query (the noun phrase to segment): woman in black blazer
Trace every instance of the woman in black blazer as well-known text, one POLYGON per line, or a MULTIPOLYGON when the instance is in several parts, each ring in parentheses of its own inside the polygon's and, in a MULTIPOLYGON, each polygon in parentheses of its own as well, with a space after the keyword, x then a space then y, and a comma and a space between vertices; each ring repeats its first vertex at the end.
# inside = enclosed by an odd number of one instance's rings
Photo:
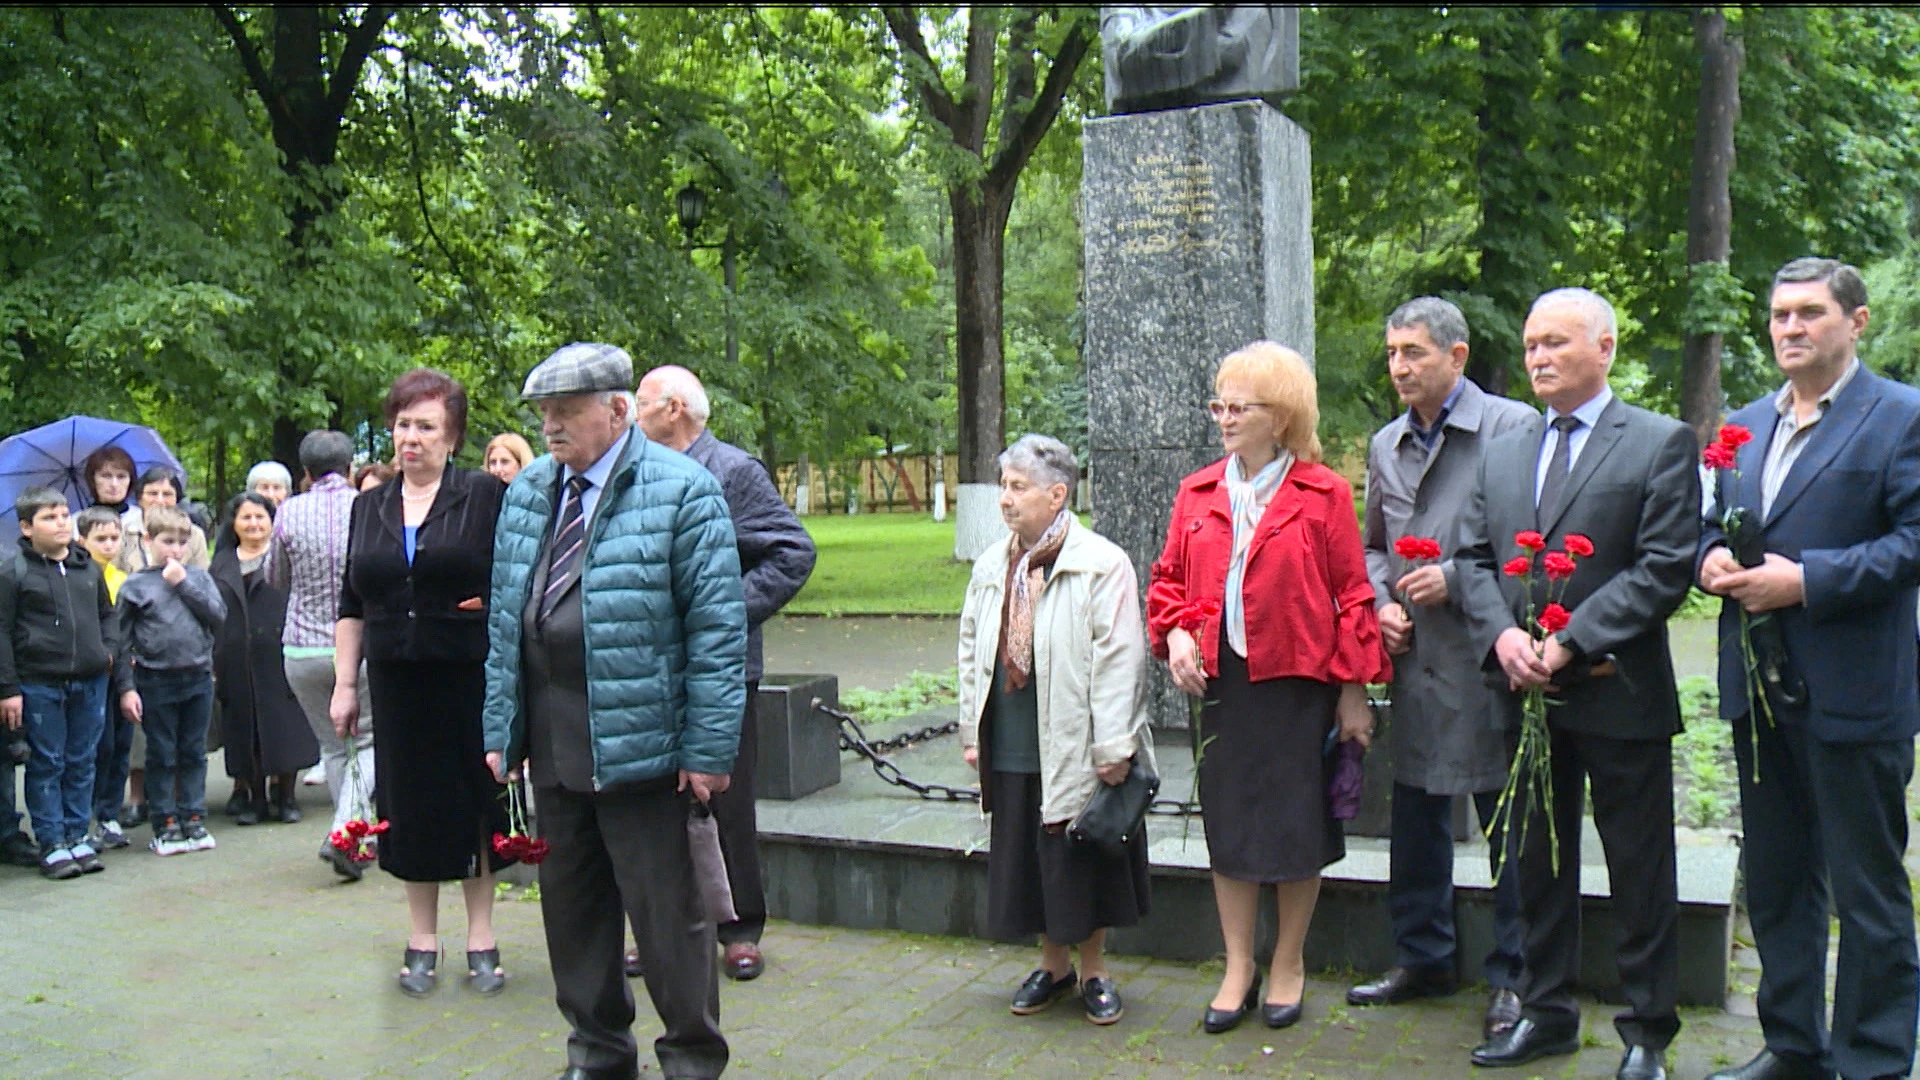
POLYGON ((492 931, 493 873, 508 863, 492 851, 491 836, 507 827, 502 790, 485 765, 480 722, 488 644, 484 605, 490 586, 494 529, 505 486, 487 473, 456 468, 449 463, 464 437, 467 397, 458 383, 438 370, 418 369, 396 379, 384 405, 401 468, 397 479, 359 497, 353 505, 336 643, 336 679, 330 714, 342 736, 358 724, 358 674, 364 657, 378 730, 375 745, 377 811, 390 825, 379 839, 379 865, 406 883, 412 929, 399 982, 406 993, 422 996, 433 988, 439 953, 437 907, 439 882, 460 879, 466 900, 468 975, 477 991, 495 993, 506 979, 492 931))

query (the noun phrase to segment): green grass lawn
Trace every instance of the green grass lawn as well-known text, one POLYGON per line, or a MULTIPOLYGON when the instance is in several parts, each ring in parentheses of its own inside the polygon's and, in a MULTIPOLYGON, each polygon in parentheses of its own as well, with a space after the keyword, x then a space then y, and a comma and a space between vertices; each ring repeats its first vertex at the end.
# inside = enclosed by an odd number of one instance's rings
POLYGON ((784 611, 805 614, 959 614, 972 566, 953 561, 955 530, 953 519, 937 524, 924 514, 904 514, 810 515, 801 519, 818 548, 818 561, 808 583, 784 611))

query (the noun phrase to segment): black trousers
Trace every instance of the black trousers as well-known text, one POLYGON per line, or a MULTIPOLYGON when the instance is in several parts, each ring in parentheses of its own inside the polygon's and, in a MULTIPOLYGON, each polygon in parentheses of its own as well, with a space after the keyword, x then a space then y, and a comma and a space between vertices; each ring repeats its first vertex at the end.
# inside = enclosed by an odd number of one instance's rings
POLYGON ((1755 727, 1748 715, 1734 720, 1744 827, 1744 872, 1749 913, 1763 965, 1757 1005, 1768 1049, 1820 1059, 1847 1079, 1907 1075, 1914 1059, 1920 968, 1916 960, 1915 917, 1903 855, 1907 844, 1906 789, 1914 770, 1914 742, 1829 743, 1810 736, 1800 717, 1781 710, 1755 727), (1831 1036, 1826 1027, 1825 977, 1830 913, 1838 917, 1840 931, 1831 1036))
POLYGON ((741 723, 739 747, 727 792, 713 797, 710 804, 717 825, 737 919, 717 926, 717 937, 722 944, 761 941, 767 915, 758 848, 754 782, 757 751, 757 679, 746 683, 746 706, 741 723))
POLYGON ((1525 939, 1525 967, 1518 992, 1529 1018, 1555 1031, 1577 1030, 1580 1013, 1571 993, 1578 977, 1580 952, 1580 860, 1583 810, 1590 778, 1593 815, 1612 884, 1612 908, 1619 925, 1618 968, 1628 1008, 1615 1016, 1615 1027, 1625 1044, 1664 1050, 1677 1032, 1678 916, 1670 738, 1625 740, 1553 727, 1551 734, 1553 809, 1561 865, 1556 873, 1544 807, 1529 805, 1518 868, 1525 939))
POLYGON ((694 880, 686 829, 689 795, 675 792, 671 778, 638 790, 582 794, 559 787, 543 787, 536 793, 542 832, 553 850, 539 868, 542 911, 559 1009, 572 1028, 567 1047, 570 1065, 593 1069, 623 1066, 638 1059, 632 1030, 636 1006, 621 965, 626 923, 634 925, 648 993, 665 1030, 653 1045, 664 1076, 718 1078, 729 1060, 729 1049, 718 1028, 719 1004, 715 937, 705 917, 694 880))
MULTIPOLYGON (((1394 927, 1397 965, 1411 969, 1438 969, 1453 975, 1457 970, 1453 877, 1454 873, 1453 812, 1456 796, 1432 794, 1420 788, 1395 783, 1392 793, 1388 906, 1394 927)), ((1493 946, 1483 962, 1484 978, 1492 989, 1516 989, 1523 965, 1523 933, 1520 920, 1520 897, 1517 873, 1502 874, 1494 889, 1493 946)), ((1471 796, 1482 823, 1493 821, 1499 792, 1479 792, 1471 796)))

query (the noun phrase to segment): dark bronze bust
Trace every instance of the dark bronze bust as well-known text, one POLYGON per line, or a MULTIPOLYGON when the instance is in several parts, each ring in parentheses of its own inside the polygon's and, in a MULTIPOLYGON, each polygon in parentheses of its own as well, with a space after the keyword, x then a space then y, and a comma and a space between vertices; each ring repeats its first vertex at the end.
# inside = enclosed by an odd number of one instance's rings
POLYGON ((1105 93, 1109 112, 1121 114, 1258 98, 1276 104, 1299 86, 1298 9, 1291 6, 1247 5, 1215 7, 1106 7, 1101 9, 1101 30, 1105 67, 1105 93))

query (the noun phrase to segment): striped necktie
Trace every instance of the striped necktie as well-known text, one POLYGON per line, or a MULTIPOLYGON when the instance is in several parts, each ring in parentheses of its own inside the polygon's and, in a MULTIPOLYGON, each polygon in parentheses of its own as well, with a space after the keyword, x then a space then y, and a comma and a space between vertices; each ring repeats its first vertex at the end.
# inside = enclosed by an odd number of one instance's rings
POLYGON ((550 557, 547 584, 541 600, 538 618, 543 622, 549 617, 555 605, 578 578, 583 560, 586 535, 583 501, 583 495, 591 483, 584 475, 576 475, 566 482, 559 522, 549 549, 550 557))

